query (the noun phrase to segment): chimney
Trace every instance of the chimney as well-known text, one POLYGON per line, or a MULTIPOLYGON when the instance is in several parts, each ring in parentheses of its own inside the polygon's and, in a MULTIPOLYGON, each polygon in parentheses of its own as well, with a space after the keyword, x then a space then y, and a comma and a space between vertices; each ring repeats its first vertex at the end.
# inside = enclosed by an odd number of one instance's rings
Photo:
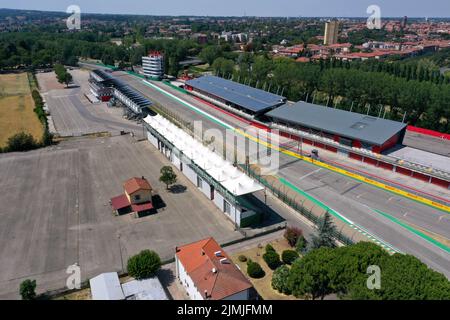
POLYGON ((212 271, 212 273, 216 274, 217 273, 217 269, 215 268, 213 268, 212 271))
POLYGON ((146 177, 142 176, 142 180, 145 180, 145 178, 146 177))
POLYGON ((176 253, 180 251, 177 245, 175 248, 176 253))

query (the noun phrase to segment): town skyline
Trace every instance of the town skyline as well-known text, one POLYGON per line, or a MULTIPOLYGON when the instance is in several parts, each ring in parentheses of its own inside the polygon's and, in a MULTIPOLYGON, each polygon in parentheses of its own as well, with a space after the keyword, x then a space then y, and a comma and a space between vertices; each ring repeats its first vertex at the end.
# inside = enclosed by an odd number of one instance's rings
POLYGON ((131 0, 126 3, 110 2, 107 9, 97 2, 82 0, 76 1, 63 1, 43 0, 38 3, 25 0, 16 2, 12 7, 9 1, 1 0, 0 8, 24 10, 31 10, 65 12, 70 5, 76 5, 80 7, 83 13, 102 14, 125 14, 159 16, 222 16, 241 17, 245 16, 254 17, 324 17, 360 18, 368 16, 367 8, 372 5, 380 6, 382 16, 389 18, 408 16, 414 18, 445 18, 450 16, 443 14, 450 12, 450 5, 449 1, 434 0, 432 6, 418 1, 398 1, 392 4, 388 1, 354 0, 348 0, 343 3, 328 0, 314 1, 298 1, 282 0, 277 2, 270 0, 257 1, 248 0, 243 3, 236 0, 231 0, 224 3, 217 3, 213 6, 207 0, 194 0, 188 8, 179 1, 158 4, 157 8, 153 8, 150 4, 139 1, 131 0))

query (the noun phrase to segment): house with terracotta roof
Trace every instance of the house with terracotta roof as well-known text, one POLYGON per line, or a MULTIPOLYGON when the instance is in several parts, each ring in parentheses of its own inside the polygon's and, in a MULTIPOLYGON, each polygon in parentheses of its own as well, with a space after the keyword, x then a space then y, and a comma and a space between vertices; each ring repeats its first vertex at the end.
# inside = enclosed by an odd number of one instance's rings
POLYGON ((176 248, 175 260, 176 264, 176 272, 177 278, 184 287, 192 300, 253 300, 257 298, 257 293, 250 282, 232 261, 226 253, 212 237, 176 248))
POLYGON ((111 205, 118 215, 126 214, 133 212, 140 216, 151 213, 154 209, 152 202, 152 188, 148 181, 144 177, 140 178, 135 177, 126 181, 123 186, 125 192, 121 195, 115 197, 110 200, 111 205))

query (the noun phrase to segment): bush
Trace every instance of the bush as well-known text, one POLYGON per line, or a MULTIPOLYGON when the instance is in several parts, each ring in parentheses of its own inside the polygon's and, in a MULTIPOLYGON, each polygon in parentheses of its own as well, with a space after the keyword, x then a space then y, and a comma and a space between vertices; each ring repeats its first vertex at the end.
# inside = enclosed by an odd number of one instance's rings
POLYGON ((159 256, 156 252, 148 250, 143 250, 138 254, 132 257, 128 260, 127 267, 129 275, 133 277, 138 280, 150 278, 154 276, 161 266, 161 261, 159 256))
POLYGON ((299 259, 299 255, 296 251, 292 250, 284 250, 282 254, 282 261, 286 264, 291 265, 298 257, 299 259))
POLYGON ((303 232, 301 229, 294 227, 288 227, 285 232, 284 235, 285 238, 288 242, 291 247, 295 247, 297 242, 299 238, 303 236, 303 232))
POLYGON ((242 262, 246 262, 247 261, 247 257, 244 255, 240 255, 238 258, 239 261, 242 262))
POLYGON ((248 260, 247 265, 247 271, 248 275, 252 278, 259 279, 264 277, 265 275, 265 273, 261 266, 257 263, 252 261, 253 260, 248 260))
POLYGON ((288 282, 289 275, 290 271, 288 267, 286 265, 282 265, 275 270, 273 274, 272 281, 272 287, 273 289, 279 291, 277 292, 283 293, 289 295, 291 294, 291 290, 289 289, 288 282))
POLYGON ((265 248, 265 251, 268 252, 276 252, 276 251, 271 244, 267 244, 265 248))
POLYGON ((302 253, 302 254, 306 252, 307 250, 308 243, 305 237, 304 236, 300 236, 297 241, 296 245, 296 249, 298 253, 302 253))
POLYGON ((14 152, 18 151, 19 152, 31 150, 35 149, 39 147, 39 145, 31 134, 28 134, 24 132, 20 132, 8 138, 7 144, 6 151, 10 152, 14 152))
POLYGON ((35 291, 36 287, 36 280, 31 280, 27 279, 20 284, 20 294, 23 300, 31 300, 35 299, 36 295, 35 291))
POLYGON ((281 262, 279 254, 274 251, 266 251, 266 252, 263 256, 264 261, 265 261, 271 270, 274 270, 278 268, 281 264, 281 262))

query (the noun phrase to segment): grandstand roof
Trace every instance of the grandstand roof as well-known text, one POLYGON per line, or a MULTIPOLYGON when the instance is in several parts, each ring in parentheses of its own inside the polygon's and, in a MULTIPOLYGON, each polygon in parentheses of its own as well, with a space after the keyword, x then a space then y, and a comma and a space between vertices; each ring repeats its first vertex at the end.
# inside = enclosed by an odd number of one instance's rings
POLYGON ((272 108, 285 102, 285 98, 281 96, 245 85, 218 77, 208 75, 187 81, 186 84, 192 87, 203 91, 223 99, 248 110, 255 113, 264 112, 272 108))
POLYGON ((92 71, 94 75, 96 81, 99 81, 102 85, 115 88, 118 90, 129 99, 138 106, 143 107, 151 105, 151 101, 146 98, 128 85, 118 79, 117 79, 110 74, 100 69, 97 69, 92 71))
POLYGON ((301 102, 293 104, 286 104, 278 108, 267 113, 266 115, 276 120, 280 120, 286 123, 302 126, 322 131, 357 140, 375 145, 382 145, 393 136, 406 128, 406 124, 394 121, 346 111, 299 101, 301 102))

